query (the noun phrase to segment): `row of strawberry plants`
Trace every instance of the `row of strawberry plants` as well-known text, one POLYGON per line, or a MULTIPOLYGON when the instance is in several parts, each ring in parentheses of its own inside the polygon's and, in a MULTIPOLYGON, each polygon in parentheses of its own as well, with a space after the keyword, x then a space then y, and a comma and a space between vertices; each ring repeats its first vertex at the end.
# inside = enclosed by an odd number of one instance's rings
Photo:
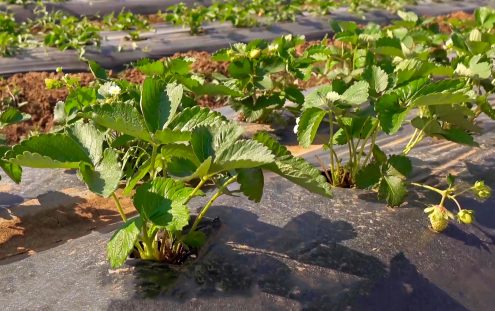
POLYGON ((208 6, 196 5, 192 7, 182 3, 169 7, 168 12, 163 14, 164 20, 174 23, 172 24, 187 26, 190 30, 190 34, 198 34, 204 31, 203 27, 206 22, 231 22, 234 27, 251 27, 278 22, 295 21, 296 17, 307 13, 315 15, 328 15, 338 8, 347 7, 353 12, 362 12, 369 9, 383 9, 391 11, 395 11, 407 4, 412 4, 416 1, 404 0, 384 0, 380 1, 368 0, 348 0, 336 2, 321 0, 297 0, 291 1, 269 0, 239 1, 235 0, 224 0, 215 2, 208 6))
MULTIPOLYGON (((143 60, 135 66, 148 76, 142 85, 113 79, 95 63, 89 63, 96 80, 85 88, 68 76, 47 82, 49 87, 66 86, 70 91, 68 98, 56 106, 54 112, 58 126, 53 133, 33 136, 12 147, 2 147, 2 168, 16 181, 20 180, 23 167, 75 169, 91 191, 106 197, 112 197, 125 223, 113 236, 108 247, 108 256, 112 266, 120 266, 133 250, 140 258, 179 263, 204 242, 205 236, 197 227, 211 206, 220 195, 242 193, 258 203, 263 193, 263 169, 270 170, 313 192, 329 196, 332 186, 354 186, 373 189, 392 206, 401 205, 409 185, 424 187, 442 195, 441 202, 426 211, 435 230, 443 230, 451 217, 465 223, 473 222, 473 212, 462 208, 456 197, 470 190, 481 199, 489 197, 492 190, 481 181, 471 185, 455 183, 454 176, 448 176, 448 188, 442 189, 406 181, 413 167, 407 155, 426 135, 469 145, 476 145, 472 135, 478 130, 476 118, 482 113, 494 116, 487 97, 493 90, 493 29, 495 14, 493 10, 482 8, 477 11, 473 23, 451 21, 452 33, 441 33, 432 20, 424 20, 411 13, 401 13, 403 20, 385 28, 372 25, 362 28, 348 22, 335 24, 334 46, 324 42, 298 52, 304 41, 301 37, 285 36, 269 44, 260 40, 217 52, 216 58, 229 60, 229 77, 219 77, 212 82, 190 72, 191 59, 180 58, 154 62, 143 60), (283 109, 300 116, 296 132, 302 146, 311 144, 321 123, 328 122, 329 171, 325 166, 324 174, 304 160, 292 156, 287 149, 266 133, 258 133, 252 139, 243 138, 242 128, 218 113, 196 106, 196 98, 205 94, 229 97, 233 104, 248 115, 249 109, 260 106, 264 116, 283 109), (417 128, 402 154, 386 155, 375 142, 379 134, 395 135, 406 122, 417 128), (217 188, 196 219, 191 219, 188 205, 208 184, 217 188), (332 79, 305 97, 294 81, 310 77, 313 72, 332 79), (139 217, 128 220, 114 191, 125 184, 124 193, 132 196, 139 217), (349 162, 345 163, 337 157, 334 145, 347 145, 349 162), (456 217, 445 208, 447 200, 452 200, 460 209, 456 217), (296 105, 284 106, 287 98, 296 105), (238 183, 239 189, 232 189, 234 182, 238 183)), ((2 125, 25 120, 26 116, 13 109, 1 114, 2 125)))
POLYGON ((48 11, 46 7, 41 3, 38 2, 34 10, 35 18, 21 23, 16 22, 13 14, 8 12, 0 12, 0 55, 6 57, 15 55, 23 48, 29 48, 41 46, 54 47, 63 50, 71 49, 79 50, 82 55, 86 46, 91 45, 98 46, 101 40, 100 31, 105 30, 121 30, 128 31, 130 39, 134 40, 139 38, 139 32, 146 30, 152 30, 149 21, 138 15, 123 10, 117 15, 112 13, 103 17, 101 21, 92 21, 86 17, 80 18, 70 15, 61 11, 48 11))
MULTIPOLYGON (((16 23, 13 14, 6 12, 0 12, 0 56, 12 56, 21 48, 26 48, 41 45, 58 48, 62 50, 75 49, 83 53, 86 46, 91 45, 99 45, 101 38, 99 32, 103 30, 119 30, 128 31, 130 40, 139 40, 141 31, 152 30, 150 22, 145 16, 135 14, 123 10, 117 15, 113 13, 103 16, 101 20, 91 20, 86 17, 80 18, 68 14, 62 11, 48 11, 42 2, 38 2, 34 10, 35 18, 22 23, 16 23)), ((363 2, 347 1, 336 3, 320 0, 301 0, 288 2, 279 0, 261 1, 249 1, 241 2, 234 0, 227 0, 214 3, 210 6, 197 6, 189 7, 183 3, 168 7, 166 11, 156 13, 161 21, 179 25, 188 26, 192 35, 203 32, 203 23, 208 22, 230 22, 236 27, 250 27, 277 22, 294 21, 297 16, 307 12, 315 13, 326 15, 338 7, 348 6, 355 10, 372 7, 395 9, 406 0, 388 0, 384 2, 367 1, 363 2)))

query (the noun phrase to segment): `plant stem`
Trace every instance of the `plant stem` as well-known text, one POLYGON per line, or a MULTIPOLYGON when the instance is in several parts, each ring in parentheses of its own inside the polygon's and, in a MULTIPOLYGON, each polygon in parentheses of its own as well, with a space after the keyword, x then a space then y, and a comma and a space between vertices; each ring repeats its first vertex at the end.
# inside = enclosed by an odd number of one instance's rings
POLYGON ((148 230, 147 226, 146 221, 143 220, 142 233, 143 238, 143 242, 145 245, 145 258, 143 259, 158 259, 158 255, 156 253, 154 248, 153 247, 153 242, 149 236, 148 234, 148 230))
POLYGON ((406 146, 403 151, 403 154, 406 155, 421 141, 424 137, 425 132, 424 131, 429 125, 433 120, 431 119, 426 122, 424 126, 420 130, 416 128, 411 138, 406 146))
POLYGON ((442 194, 441 202, 440 200, 439 206, 443 207, 446 199, 448 195, 447 191, 442 191, 441 196, 442 194))
POLYGON ((329 182, 331 182, 332 181, 330 175, 329 175, 327 170, 323 162, 320 157, 316 155, 316 158, 320 164, 322 170, 329 182))
POLYGON ((376 140, 378 135, 378 130, 375 129, 375 131, 372 137, 371 143, 370 146, 369 152, 364 162, 363 166, 367 164, 371 158, 372 153, 373 155, 373 150, 376 144, 376 140))
POLYGON ((408 142, 405 147, 402 154, 407 155, 409 151, 410 153, 410 149, 409 147, 415 139, 417 134, 419 130, 416 128, 411 136, 410 140, 408 142))
POLYGON ((115 194, 115 192, 113 192, 112 195, 111 195, 114 201, 118 211, 121 217, 124 222, 127 222, 127 218, 124 212, 120 202, 118 198, 115 194))
MULTIPOLYGON (((370 138, 371 138, 371 144, 370 151, 369 155, 365 158, 365 162, 362 165, 363 168, 366 165, 370 155, 372 154, 372 149, 373 149, 376 138, 376 135, 379 122, 376 122, 372 129, 371 133, 372 134, 367 137, 366 138, 362 144, 357 160, 358 164, 361 162, 362 157, 364 153, 364 150, 370 138)), ((359 169, 359 164, 357 168, 359 169)))
POLYGON ((231 184, 237 180, 237 175, 234 175, 234 176, 227 180, 218 190, 210 199, 207 203, 202 209, 200 213, 195 220, 191 228, 190 232, 194 232, 202 219, 215 200, 223 194, 225 189, 231 184))
POLYGON ((447 191, 443 191, 433 187, 426 185, 418 183, 412 182, 409 184, 416 186, 424 188, 438 193, 439 194, 443 196, 443 194, 447 191))
POLYGON ((205 176, 206 177, 201 178, 200 182, 198 184, 189 195, 185 201, 184 200, 184 205, 186 205, 194 196, 201 188, 206 182, 207 180, 208 182, 209 177, 205 176))
MULTIPOLYGON (((334 152, 333 145, 333 137, 334 133, 333 124, 333 115, 330 109, 329 113, 329 117, 330 135, 329 143, 330 157, 330 168, 332 177, 330 182, 335 186, 336 184, 336 176, 335 167, 334 160, 335 162, 334 156, 335 150, 334 152)), ((329 108, 331 109, 331 105, 328 106, 330 106, 329 108)))
POLYGON ((349 167, 351 167, 352 169, 354 162, 354 151, 352 137, 350 137, 350 136, 345 128, 344 126, 344 132, 346 136, 347 140, 348 149, 349 155, 349 163, 348 161, 349 167))
POLYGON ((135 246, 138 250, 139 254, 142 255, 144 254, 144 250, 140 244, 138 243, 140 242, 136 242, 135 245, 135 246))
POLYGON ((151 157, 150 164, 151 165, 150 170, 151 179, 154 179, 155 177, 155 165, 157 153, 158 146, 154 144, 153 145, 152 153, 151 157))
POLYGON ((457 199, 453 196, 450 196, 449 194, 448 198, 454 201, 457 206, 460 212, 461 210, 462 212, 462 206, 461 208, 460 204, 457 199))

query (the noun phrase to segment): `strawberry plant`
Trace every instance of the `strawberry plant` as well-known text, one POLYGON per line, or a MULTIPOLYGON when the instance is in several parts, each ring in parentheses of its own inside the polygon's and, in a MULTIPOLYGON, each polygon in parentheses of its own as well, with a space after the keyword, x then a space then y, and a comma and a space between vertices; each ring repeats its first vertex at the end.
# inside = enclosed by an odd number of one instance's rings
POLYGON ((452 33, 443 33, 433 19, 424 19, 410 12, 399 12, 401 20, 381 28, 372 24, 362 27, 352 22, 339 22, 332 25, 335 31, 334 44, 325 49, 326 42, 312 48, 317 52, 313 55, 326 62, 323 67, 315 66, 319 73, 325 75, 334 82, 318 88, 306 97, 302 112, 295 129, 301 146, 309 146, 313 141, 322 121, 328 122, 330 137, 325 147, 329 149, 330 170, 322 163, 327 179, 337 186, 354 186, 373 189, 392 206, 399 206, 407 194, 406 179, 412 168, 407 156, 425 137, 433 137, 471 146, 477 145, 473 137, 480 129, 476 119, 482 113, 494 118, 493 108, 488 102, 488 97, 493 91, 493 57, 489 51, 493 34, 492 9, 480 8, 475 13, 475 21, 472 26, 454 27, 452 33), (401 155, 386 156, 375 143, 375 137, 381 132, 391 135, 395 134, 406 124, 410 124, 415 129, 401 155), (334 145, 348 144, 348 162, 343 165, 334 149, 334 145))
POLYGON ((190 107, 195 106, 198 100, 204 95, 215 96, 222 98, 226 96, 236 97, 241 95, 240 92, 214 81, 208 81, 207 77, 194 73, 191 67, 195 59, 187 57, 181 57, 177 58, 170 58, 163 61, 151 61, 147 59, 143 59, 139 61, 133 66, 145 75, 155 76, 165 83, 177 82, 182 85, 184 89, 182 103, 184 107, 190 107))
POLYGON ((26 32, 24 26, 16 22, 14 18, 13 14, 5 12, 0 12, 0 56, 11 56, 15 54, 19 48, 28 46, 28 41, 30 36, 26 32))
POLYGON ((485 185, 483 181, 476 181, 473 186, 463 183, 456 183, 456 179, 455 176, 449 174, 447 178, 448 187, 442 190, 432 186, 416 183, 411 183, 412 185, 424 188, 439 194, 441 198, 439 203, 425 208, 424 212, 428 214, 432 230, 436 232, 441 232, 446 229, 450 220, 456 220, 460 223, 467 224, 472 224, 474 220, 474 210, 463 209, 457 198, 458 196, 467 192, 472 192, 479 200, 487 200, 491 195, 491 188, 485 185), (458 210, 457 214, 452 213, 446 206, 447 201, 451 201, 454 203, 458 210))
POLYGON ((165 21, 169 22, 175 25, 181 25, 185 27, 189 27, 190 34, 194 35, 202 33, 204 30, 202 25, 206 22, 214 19, 214 16, 211 15, 213 11, 209 11, 205 6, 199 6, 189 7, 183 3, 178 4, 170 7, 168 9, 170 12, 163 13, 162 15, 165 21))
MULTIPOLYGON (((112 268, 123 264, 132 251, 143 260, 163 261, 170 263, 182 263, 188 255, 204 243, 205 237, 198 226, 210 207, 220 196, 240 193, 259 203, 263 192, 263 170, 269 170, 286 178, 315 193, 330 195, 330 189, 319 172, 303 159, 295 158, 282 146, 266 133, 258 133, 251 139, 243 138, 242 128, 216 112, 195 106, 183 108, 182 103, 184 88, 181 84, 164 82, 158 75, 147 77, 141 86, 111 80, 101 68, 91 63, 91 68, 97 80, 96 84, 89 87, 98 90, 98 95, 69 108, 72 116, 58 132, 33 136, 14 146, 4 157, 16 165, 43 168, 75 169, 91 191, 105 197, 112 197, 124 223, 108 243, 107 254, 112 268), (134 205, 139 215, 131 220, 127 218, 115 193, 121 183, 125 184, 124 194, 132 196, 134 205), (203 190, 207 185, 217 188, 195 218, 191 218, 188 204, 198 197, 206 194, 203 190)), ((64 110, 70 106, 66 101, 64 110)))
POLYGON ((129 34, 132 40, 136 40, 139 39, 139 32, 145 30, 150 30, 151 28, 149 22, 142 16, 134 14, 132 12, 122 9, 116 17, 113 12, 103 17, 103 22, 106 27, 110 30, 125 31, 129 31, 129 34))
POLYGON ((241 112, 246 121, 277 122, 283 121, 279 115, 288 99, 300 107, 305 98, 295 83, 297 79, 306 79, 310 77, 312 60, 308 57, 296 57, 296 47, 304 43, 304 38, 299 36, 286 35, 275 40, 269 44, 262 40, 255 40, 247 44, 236 43, 229 49, 220 50, 213 55, 214 60, 230 62, 228 69, 229 77, 215 75, 224 85, 243 95, 230 98, 230 104, 235 110, 241 112))

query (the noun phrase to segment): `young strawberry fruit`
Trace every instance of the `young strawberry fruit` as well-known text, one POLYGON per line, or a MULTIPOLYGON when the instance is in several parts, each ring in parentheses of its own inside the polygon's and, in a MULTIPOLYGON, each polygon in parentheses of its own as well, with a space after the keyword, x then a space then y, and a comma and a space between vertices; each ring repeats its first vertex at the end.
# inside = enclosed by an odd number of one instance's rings
POLYGON ((255 59, 259 57, 261 54, 261 50, 259 49, 254 49, 249 52, 249 56, 251 59, 255 59))
POLYGON ((452 215, 449 215, 449 211, 442 206, 436 205, 425 209, 425 213, 428 213, 429 221, 430 219, 431 229, 436 232, 439 233, 443 231, 448 227, 449 219, 452 215))
POLYGON ((457 215, 457 220, 458 218, 459 222, 466 224, 472 224, 474 220, 474 211, 472 210, 468 210, 462 209, 457 215))

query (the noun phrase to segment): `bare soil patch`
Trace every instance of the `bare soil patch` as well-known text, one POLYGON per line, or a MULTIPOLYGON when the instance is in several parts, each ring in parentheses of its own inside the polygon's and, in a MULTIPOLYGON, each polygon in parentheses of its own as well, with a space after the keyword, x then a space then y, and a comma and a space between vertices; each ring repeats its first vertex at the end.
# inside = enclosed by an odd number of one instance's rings
MULTIPOLYGON (((51 197, 29 200, 16 207, 16 211, 31 210, 27 214, 16 216, 15 212, 9 217, 0 217, 0 260, 5 261, 17 260, 21 254, 27 256, 52 247, 87 234, 94 230, 98 230, 113 223, 122 221, 111 199, 102 198, 87 191, 69 190, 58 193, 54 193, 51 197)), ((125 212, 129 216, 135 214, 135 210, 129 197, 124 197, 118 193, 120 199, 125 212)))

